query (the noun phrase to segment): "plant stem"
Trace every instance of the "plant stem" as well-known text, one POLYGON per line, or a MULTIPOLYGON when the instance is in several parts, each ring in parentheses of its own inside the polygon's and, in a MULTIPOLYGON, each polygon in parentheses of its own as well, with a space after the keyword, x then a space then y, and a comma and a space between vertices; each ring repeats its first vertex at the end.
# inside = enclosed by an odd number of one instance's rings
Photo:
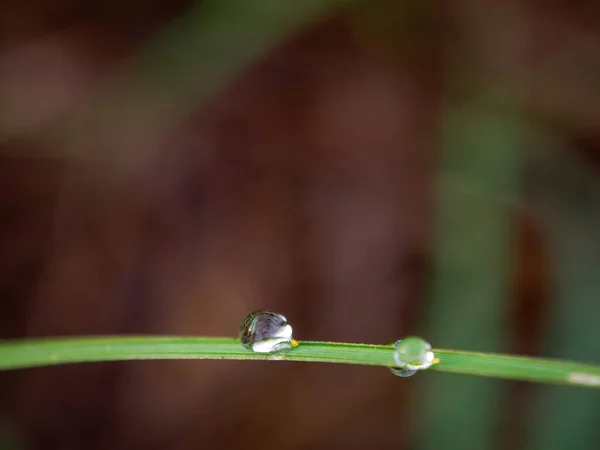
MULTIPOLYGON (((150 336, 115 336, 111 337, 80 337, 0 341, 0 371, 70 363, 134 360, 179 359, 279 360, 288 361, 322 362, 390 367, 395 367, 393 355, 394 349, 391 345, 375 345, 304 341, 287 353, 265 354, 254 353, 242 347, 238 340, 229 338, 150 336)), ((596 366, 562 361, 515 356, 436 349, 435 354, 440 361, 431 370, 527 381, 574 385, 600 388, 600 367, 596 366)))

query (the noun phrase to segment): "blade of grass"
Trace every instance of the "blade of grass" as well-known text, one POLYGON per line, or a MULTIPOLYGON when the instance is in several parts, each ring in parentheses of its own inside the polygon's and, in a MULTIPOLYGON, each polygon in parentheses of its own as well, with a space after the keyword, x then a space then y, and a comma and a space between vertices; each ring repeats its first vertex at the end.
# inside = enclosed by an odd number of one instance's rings
MULTIPOLYGON (((168 135, 182 120, 230 83, 253 63, 272 50, 286 38, 333 9, 346 6, 355 0, 306 0, 302 1, 258 0, 250 2, 243 0, 208 0, 195 3, 179 17, 172 21, 142 48, 138 54, 130 59, 100 87, 89 102, 76 109, 58 122, 40 131, 35 139, 48 145, 41 148, 60 149, 60 156, 86 160, 108 162, 119 168, 127 169, 146 159, 161 146, 168 135)), ((13 148, 20 152, 20 145, 13 148)))
MULTIPOLYGON (((544 145, 544 152, 534 163, 534 173, 531 180, 532 195, 531 202, 548 246, 552 264, 555 298, 550 310, 546 352, 556 357, 586 358, 595 363, 600 362, 600 331, 597 325, 600 270, 600 243, 597 238, 600 225, 600 188, 594 169, 581 160, 574 151, 562 148, 557 151, 548 151, 548 145, 544 145)), ((533 415, 532 440, 530 448, 543 448, 547 450, 568 448, 585 450, 598 448, 600 435, 597 425, 597 418, 600 411, 600 399, 582 392, 557 390, 540 390, 535 406, 537 413, 533 415)), ((543 142, 550 142, 555 148, 560 139, 550 133, 543 142)))
MULTIPOLYGON (((107 337, 91 337, 32 339, 0 342, 0 371, 71 363, 136 360, 171 359, 210 359, 300 361, 394 367, 393 346, 344 343, 303 341, 295 348, 286 353, 276 354, 265 354, 255 353, 243 348, 237 339, 209 337, 139 336, 111 336, 107 337)), ((600 388, 600 367, 579 363, 506 355, 436 349, 435 354, 440 361, 429 370, 530 381, 573 385, 600 388)))
MULTIPOLYGON (((443 342, 455 348, 467 348, 486 351, 501 351, 505 346, 507 330, 506 319, 511 249, 513 245, 512 228, 512 209, 515 204, 521 177, 523 124, 515 108, 505 99, 500 100, 481 91, 462 102, 448 101, 444 114, 442 151, 438 177, 440 181, 436 192, 438 205, 432 292, 427 307, 427 335, 434 343, 443 342)), ((455 377, 442 380, 424 380, 418 398, 422 411, 419 431, 412 437, 418 449, 439 449, 448 445, 465 450, 490 447, 498 423, 504 385, 483 379, 475 380, 455 377)), ((519 376, 528 377, 524 369, 519 376)))

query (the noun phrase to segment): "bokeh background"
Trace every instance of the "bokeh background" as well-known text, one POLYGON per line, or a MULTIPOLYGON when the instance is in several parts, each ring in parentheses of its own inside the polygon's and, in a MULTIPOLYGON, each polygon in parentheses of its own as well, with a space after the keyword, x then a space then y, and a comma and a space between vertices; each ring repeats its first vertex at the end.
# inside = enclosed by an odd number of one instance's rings
MULTIPOLYGON (((303 0, 148 0, 144 1, 2 0, 0 8, 0 338, 94 334, 160 334, 233 336, 246 313, 264 307, 286 314, 298 339, 388 343, 412 333, 426 337, 435 347, 508 352, 600 363, 600 5, 597 1, 477 0, 303 0)), ((595 390, 537 385, 431 372, 402 380, 385 369, 319 364, 207 361, 158 361, 87 364, 0 373, 0 448, 5 449, 497 449, 600 449, 600 396, 595 390)))

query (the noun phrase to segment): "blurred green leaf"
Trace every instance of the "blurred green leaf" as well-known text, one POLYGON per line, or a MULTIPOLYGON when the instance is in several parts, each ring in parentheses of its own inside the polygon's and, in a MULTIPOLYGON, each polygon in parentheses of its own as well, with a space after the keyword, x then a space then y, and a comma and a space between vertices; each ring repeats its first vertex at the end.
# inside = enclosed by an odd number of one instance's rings
MULTIPOLYGON (((533 172, 530 182, 530 202, 538 221, 550 254, 555 296, 550 311, 546 352, 554 357, 573 358, 584 358, 592 362, 600 362, 600 330, 598 326, 600 295, 600 185, 596 171, 582 160, 573 149, 561 148, 556 151, 551 148, 560 146, 561 139, 549 135, 543 142, 547 144, 534 162, 533 172)), ((600 434, 597 427, 600 410, 600 397, 581 392, 552 389, 543 389, 538 394, 531 446, 535 449, 596 449, 600 444, 600 434)))
MULTIPOLYGON (((137 56, 130 58, 122 68, 106 80, 90 101, 48 129, 41 131, 36 138, 45 144, 42 148, 61 149, 60 156, 112 163, 115 167, 127 170, 151 156, 175 127, 192 112, 230 83, 254 62, 281 43, 286 38, 332 9, 352 3, 356 0, 305 0, 301 1, 257 0, 249 2, 245 0, 206 0, 197 3, 170 23, 143 47, 137 56)), ((21 149, 17 145, 5 147, 21 149)))
MULTIPOLYGON (((517 109, 482 96, 461 104, 449 102, 444 116, 441 159, 438 169, 437 204, 437 219, 434 247, 435 251, 430 300, 427 305, 427 334, 433 344, 442 343, 451 347, 494 352, 505 349, 507 330, 506 320, 509 291, 509 275, 514 238, 512 226, 515 201, 520 189, 523 164, 524 124, 517 109)), ((418 449, 454 448, 479 450, 490 447, 499 418, 500 408, 506 385, 488 380, 449 377, 441 380, 425 380, 420 387, 421 422, 418 434, 413 438, 418 449)))

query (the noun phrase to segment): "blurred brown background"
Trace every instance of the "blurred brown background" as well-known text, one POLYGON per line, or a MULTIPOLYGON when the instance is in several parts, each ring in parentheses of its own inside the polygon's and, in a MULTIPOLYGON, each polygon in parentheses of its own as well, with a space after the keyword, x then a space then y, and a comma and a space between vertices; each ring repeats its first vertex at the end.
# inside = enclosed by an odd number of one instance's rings
MULTIPOLYGON (((511 188, 511 212, 504 215, 513 235, 507 256, 506 295, 500 303, 508 311, 503 350, 580 359, 580 355, 552 355, 550 322, 553 297, 564 298, 554 285, 552 252, 539 221, 567 236, 579 236, 581 248, 596 248, 598 162, 600 157, 600 9, 598 2, 479 1, 417 2, 374 1, 291 4, 272 2, 98 2, 7 0, 0 4, 0 337, 103 334, 235 335, 241 319, 253 309, 269 308, 287 315, 298 339, 388 343, 413 332, 422 335, 437 329, 426 302, 437 268, 437 206, 445 145, 442 116, 456 98, 477 98, 481 92, 516 100, 520 123, 547 130, 516 153, 535 147, 543 156, 523 156, 519 167, 524 181, 511 188), (570 190, 572 180, 577 190, 562 203, 588 205, 581 230, 560 215, 570 210, 546 205, 570 190), (264 11, 273 11, 270 21, 258 22, 264 11), (554 182, 564 174, 567 187, 554 182)), ((314 364, 206 361, 169 361, 78 365, 0 373, 0 411, 7 448, 57 449, 332 448, 423 448, 418 424, 419 379, 397 379, 384 369, 314 364)), ((487 425, 490 448, 532 448, 525 436, 534 425, 535 386, 503 382, 505 398, 493 403, 497 419, 487 425)), ((573 448, 598 448, 599 438, 571 429, 573 448)), ((502 188, 486 197, 485 203, 504 202, 502 188)), ((450 321, 449 328, 467 328, 479 319, 472 320, 450 321)), ((594 279, 599 269, 575 251, 594 279)), ((477 235, 469 235, 465 245, 480 246, 477 235)), ((451 375, 426 374, 434 384, 451 375)), ((463 444, 446 440, 447 448, 470 448, 463 444)), ((463 300, 448 293, 449 308, 463 300)), ((466 180, 467 190, 479 190, 478 183, 466 180)), ((456 345, 437 339, 436 347, 456 345)), ((597 348, 598 332, 588 339, 597 348)), ((480 227, 476 214, 470 231, 480 227)), ((477 121, 465 128, 477 133, 477 121)), ((586 305, 598 313, 597 302, 586 305)))

